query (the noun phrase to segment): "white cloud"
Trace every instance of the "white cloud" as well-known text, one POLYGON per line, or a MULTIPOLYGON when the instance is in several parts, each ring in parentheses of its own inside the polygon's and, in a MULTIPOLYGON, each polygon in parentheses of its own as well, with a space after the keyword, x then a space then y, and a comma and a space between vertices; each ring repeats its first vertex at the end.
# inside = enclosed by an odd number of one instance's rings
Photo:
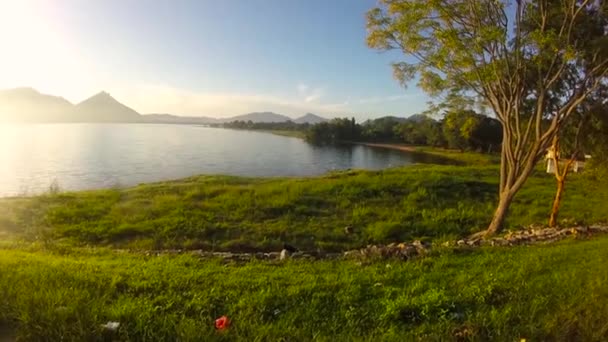
POLYGON ((314 92, 305 97, 304 100, 307 103, 315 102, 320 99, 323 95, 323 91, 320 89, 318 89, 314 92))
POLYGON ((306 103, 316 102, 322 98, 325 94, 325 87, 320 87, 312 88, 308 85, 303 83, 298 83, 297 88, 299 97, 306 103))

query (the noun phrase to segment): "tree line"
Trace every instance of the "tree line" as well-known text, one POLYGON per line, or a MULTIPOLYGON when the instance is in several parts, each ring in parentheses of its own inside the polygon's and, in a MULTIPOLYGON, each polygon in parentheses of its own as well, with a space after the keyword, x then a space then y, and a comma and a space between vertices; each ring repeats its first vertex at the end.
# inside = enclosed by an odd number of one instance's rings
POLYGON ((463 151, 496 152, 500 150, 502 139, 502 131, 499 120, 469 110, 451 111, 446 113, 440 121, 426 115, 418 114, 408 118, 386 117, 366 121, 361 124, 356 123, 354 119, 341 118, 311 126, 307 131, 306 138, 309 142, 320 144, 354 141, 402 143, 421 146, 429 146, 456 149, 463 151))
POLYGON ((217 125, 225 128, 236 129, 278 131, 302 131, 307 141, 314 144, 331 144, 347 142, 367 142, 400 143, 422 146, 442 147, 464 151, 495 152, 499 151, 502 138, 502 132, 499 121, 468 109, 459 111, 455 110, 445 113, 440 121, 423 114, 417 114, 407 118, 402 118, 390 116, 367 120, 362 123, 357 123, 354 118, 339 118, 315 124, 287 122, 270 122, 234 121, 217 125))

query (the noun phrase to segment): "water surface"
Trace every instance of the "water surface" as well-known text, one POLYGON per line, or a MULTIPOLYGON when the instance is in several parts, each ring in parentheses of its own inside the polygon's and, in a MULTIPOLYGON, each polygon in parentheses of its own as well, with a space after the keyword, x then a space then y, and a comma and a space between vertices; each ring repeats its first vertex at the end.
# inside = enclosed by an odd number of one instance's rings
POLYGON ((400 151, 356 145, 315 147, 297 138, 279 136, 261 132, 243 131, 185 125, 136 124, 66 124, 0 125, 0 196, 10 196, 45 192, 54 181, 64 190, 76 190, 135 185, 141 183, 180 178, 200 174, 224 174, 246 176, 306 176, 323 174, 329 171, 354 168, 379 169, 421 162, 437 162, 436 159, 400 151))

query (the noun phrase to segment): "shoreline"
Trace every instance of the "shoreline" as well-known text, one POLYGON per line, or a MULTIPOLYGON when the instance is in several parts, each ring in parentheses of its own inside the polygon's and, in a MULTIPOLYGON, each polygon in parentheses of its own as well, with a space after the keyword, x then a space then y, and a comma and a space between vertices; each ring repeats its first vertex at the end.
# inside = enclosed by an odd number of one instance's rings
POLYGON ((419 146, 402 144, 392 143, 379 143, 361 142, 353 141, 355 142, 350 142, 350 143, 358 145, 363 145, 363 146, 383 148, 403 151, 408 152, 420 152, 419 150, 419 146))

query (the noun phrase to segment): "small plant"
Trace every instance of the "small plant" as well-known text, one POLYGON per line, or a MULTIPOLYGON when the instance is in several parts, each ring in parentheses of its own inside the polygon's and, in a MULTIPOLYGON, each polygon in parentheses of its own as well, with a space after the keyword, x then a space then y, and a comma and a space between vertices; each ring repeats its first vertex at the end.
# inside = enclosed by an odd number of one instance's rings
POLYGON ((48 188, 47 193, 52 196, 58 195, 61 191, 61 188, 59 183, 57 179, 54 179, 50 184, 48 188))

